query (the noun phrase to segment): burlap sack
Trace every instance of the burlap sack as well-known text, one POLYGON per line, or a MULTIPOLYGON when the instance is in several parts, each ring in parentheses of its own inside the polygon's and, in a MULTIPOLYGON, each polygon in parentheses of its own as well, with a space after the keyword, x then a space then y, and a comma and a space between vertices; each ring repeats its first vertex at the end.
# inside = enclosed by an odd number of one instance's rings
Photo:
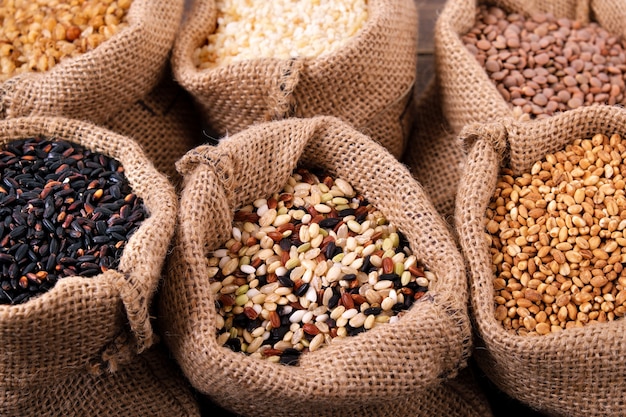
POLYGON ((409 168, 414 176, 422 186, 437 210, 451 226, 454 222, 453 218, 457 188, 466 156, 465 152, 449 125, 442 111, 439 83, 434 77, 429 83, 426 89, 416 102, 415 115, 415 123, 408 140, 406 150, 403 156, 402 160, 409 168))
POLYGON ((396 403, 376 406, 363 407, 361 415, 386 416, 392 417, 399 416, 422 417, 491 417, 492 413, 487 399, 478 386, 475 379, 467 368, 460 372, 459 376, 443 383, 438 386, 428 388, 422 396, 404 398, 396 403))
POLYGON ((75 416, 164 417, 199 417, 200 413, 198 404, 190 387, 166 353, 155 348, 139 356, 118 372, 96 375, 85 373, 77 373, 60 378, 53 384, 41 384, 33 383, 32 387, 5 391, 0 390, 0 400, 2 415, 8 417, 60 417, 75 416))
POLYGON ((101 122, 120 110, 128 107, 152 90, 162 76, 182 16, 184 0, 133 0, 127 16, 128 26, 93 50, 76 57, 63 60, 47 72, 19 74, 0 84, 0 118, 31 116, 57 116, 101 122))
MULTIPOLYGON (((384 406, 372 406, 367 408, 367 415, 398 417, 399 416, 422 417, 489 417, 493 415, 488 399, 468 367, 460 371, 457 377, 436 386, 426 389, 423 395, 416 397, 406 397, 393 404, 384 406)), ((234 417, 241 415, 231 413, 217 406, 205 396, 199 398, 202 415, 211 416, 234 417)))
POLYGON ((504 392, 533 408, 552 415, 623 416, 626 412, 624 397, 626 368, 623 359, 626 354, 626 321, 622 319, 608 323, 566 330, 557 334, 534 337, 517 336, 507 332, 495 316, 494 290, 491 257, 485 236, 484 223, 485 211, 494 191, 501 164, 506 164, 517 173, 528 172, 533 163, 544 158, 546 153, 562 149, 573 140, 592 137, 595 133, 626 135, 626 110, 616 107, 594 106, 569 111, 541 121, 519 122, 504 118, 498 123, 470 126, 460 134, 471 146, 465 171, 460 182, 455 215, 457 230, 470 274, 470 293, 478 347, 474 353, 478 363, 487 376, 504 392), (510 160, 504 156, 510 153, 510 160))
POLYGON ((0 305, 0 378, 3 388, 16 393, 24 392, 26 396, 33 387, 50 387, 76 375, 121 370, 137 352, 141 353, 154 343, 155 337, 150 321, 149 308, 160 278, 161 270, 174 229, 177 206, 177 200, 172 186, 163 175, 157 172, 138 145, 130 139, 87 123, 68 119, 31 117, 0 121, 0 145, 14 139, 39 135, 62 138, 120 160, 133 192, 143 199, 149 215, 127 242, 118 267, 94 277, 67 277, 59 280, 51 290, 20 305, 0 305))
POLYGON ((220 405, 237 413, 259 416, 300 415, 356 415, 360 416, 402 412, 396 404, 405 404, 423 392, 454 376, 465 363, 471 346, 469 322, 466 316, 466 285, 462 260, 444 223, 420 187, 402 164, 372 140, 335 118, 318 117, 310 119, 291 119, 257 125, 221 141, 217 147, 202 146, 190 152, 176 164, 184 178, 177 232, 166 279, 159 297, 159 318, 166 343, 192 385, 220 405), (379 327, 302 356, 298 366, 290 367, 253 358, 218 345, 216 338, 216 312, 207 274, 206 255, 224 243, 230 235, 235 208, 280 190, 298 163, 310 167, 315 166, 346 179, 406 234, 414 253, 439 277, 437 282, 396 324, 379 327))
POLYGON ((459 373, 459 376, 442 384, 440 388, 433 397, 424 402, 424 412, 415 415, 432 416, 447 416, 488 417, 492 416, 492 411, 485 393, 481 389, 476 377, 470 368, 466 368, 459 373))
MULTIPOLYGON (((437 386, 431 387, 425 390, 423 395, 416 397, 405 397, 396 402, 379 406, 368 406, 366 411, 362 411, 365 415, 386 416, 395 417, 399 416, 422 417, 489 417, 493 415, 487 398, 477 383, 476 379, 468 367, 459 372, 458 376, 437 386)), ((217 406, 205 397, 201 397, 199 401, 208 400, 201 409, 202 414, 208 416, 234 417, 239 415, 233 414, 217 406)), ((248 414, 252 417, 256 414, 248 414)))
POLYGON ((146 155, 159 171, 165 174, 174 185, 179 184, 180 177, 176 171, 175 162, 191 149, 199 145, 208 138, 203 136, 200 117, 193 104, 192 99, 187 92, 174 81, 169 68, 157 87, 146 96, 135 103, 129 108, 118 113, 103 123, 105 127, 118 133, 131 138, 141 145, 146 155))
POLYGON ((207 70, 199 71, 193 62, 193 53, 216 28, 216 6, 214 1, 196 1, 175 42, 172 59, 174 73, 178 82, 194 96, 207 123, 221 135, 233 134, 255 123, 292 117, 309 117, 324 115, 339 117, 380 143, 398 158, 402 154, 411 121, 411 112, 406 112, 416 74, 418 21, 416 6, 414 0, 373 0, 368 2, 369 19, 360 32, 341 49, 322 57, 285 60, 262 58, 207 70))
POLYGON ((443 109, 443 113, 447 118, 453 131, 457 133, 466 125, 473 122, 493 121, 499 118, 512 116, 512 109, 498 91, 485 70, 463 44, 461 37, 475 25, 475 12, 479 4, 487 4, 501 7, 508 11, 529 15, 539 12, 549 12, 556 16, 579 20, 584 23, 589 21, 591 17, 608 30, 615 33, 626 34, 626 29, 623 2, 619 0, 584 1, 570 0, 448 0, 436 23, 434 37, 435 44, 436 70, 440 80, 443 109))

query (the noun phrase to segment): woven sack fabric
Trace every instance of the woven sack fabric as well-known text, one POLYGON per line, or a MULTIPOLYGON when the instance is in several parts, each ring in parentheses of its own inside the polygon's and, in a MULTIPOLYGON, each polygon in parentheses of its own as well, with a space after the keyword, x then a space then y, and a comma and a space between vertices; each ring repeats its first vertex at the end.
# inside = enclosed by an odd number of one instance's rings
POLYGON ((451 226, 454 222, 453 218, 457 188, 462 171, 466 154, 457 137, 452 131, 443 113, 437 80, 433 78, 422 95, 416 101, 415 122, 407 143, 407 147, 402 160, 410 169, 412 173, 428 194, 436 209, 446 220, 451 226))
POLYGON ((381 146, 336 118, 317 117, 310 119, 290 119, 256 125, 221 141, 217 147, 202 146, 191 151, 176 164, 184 178, 176 236, 165 282, 159 296, 158 314, 165 341, 188 379, 196 389, 221 406, 237 413, 259 416, 308 416, 314 409, 316 415, 374 415, 418 395, 452 377, 464 366, 471 347, 470 328, 466 313, 466 284, 462 259, 445 224, 408 170, 381 146), (298 164, 307 167, 318 167, 349 182, 406 235, 413 251, 438 277, 437 283, 395 324, 378 327, 301 356, 298 366, 291 367, 253 358, 218 345, 216 337, 216 312, 208 278, 206 256, 229 238, 235 210, 245 204, 280 190, 298 164))
MULTIPOLYGON (((402 398, 392 404, 372 405, 361 408, 355 405, 354 415, 374 415, 378 417, 397 417, 401 416, 422 417, 444 416, 449 417, 489 417, 493 415, 487 399, 483 391, 479 387, 477 381, 473 375, 470 368, 465 368, 459 372, 458 376, 441 384, 427 389, 418 396, 402 398)), ((206 412, 217 412, 218 410, 208 408, 206 412)))
POLYGON ((199 408, 190 387, 166 353, 156 349, 152 349, 136 357, 125 367, 116 372, 96 375, 85 373, 77 373, 61 378, 53 384, 43 385, 35 383, 30 387, 6 391, 0 390, 0 404, 2 404, 2 415, 8 417, 44 417, 91 416, 182 417, 200 417, 199 408))
POLYGON ((166 253, 173 234, 177 205, 176 195, 172 185, 150 163, 139 146, 130 139, 85 122, 66 119, 29 117, 0 121, 0 145, 16 139, 41 135, 45 137, 65 139, 114 158, 121 163, 133 192, 143 200, 149 215, 126 243, 118 267, 93 277, 68 277, 60 279, 52 289, 22 304, 0 306, 0 378, 3 388, 16 392, 27 391, 33 387, 52 386, 74 375, 90 372, 96 373, 119 370, 137 353, 142 352, 156 342, 149 316, 150 305, 158 284, 166 253))
POLYGON ((63 60, 47 72, 19 74, 0 84, 0 117, 7 118, 30 116, 58 116, 92 121, 98 123, 105 120, 120 110, 130 106, 151 91, 158 82, 164 71, 182 15, 184 0, 133 0, 127 15, 128 26, 93 50, 76 57, 63 60))
MULTIPOLYGON (((353 410, 347 411, 345 415, 359 416, 366 415, 380 417, 397 417, 401 416, 422 417, 444 416, 449 417, 489 417, 493 415, 486 397, 482 391, 478 388, 475 380, 467 368, 455 378, 433 387, 427 388, 421 395, 401 398, 392 403, 376 404, 370 404, 363 406, 355 404, 353 410)), ((252 416, 256 414, 248 414, 252 416)))
POLYGON ((339 50, 319 57, 288 60, 261 58, 201 71, 194 65, 193 54, 215 30, 217 10, 215 0, 195 1, 175 43, 172 58, 173 68, 177 81, 194 96, 207 123, 220 135, 233 134, 255 123, 294 117, 309 117, 324 115, 339 117, 382 144, 397 158, 402 154, 412 115, 407 110, 416 73, 418 27, 417 9, 414 0, 373 0, 368 2, 368 20, 358 33, 339 50))
POLYGON ((447 416, 490 417, 493 415, 489 403, 485 394, 479 387, 478 382, 470 367, 459 372, 459 376, 442 384, 441 389, 434 397, 441 398, 439 402, 431 398, 423 403, 427 404, 425 408, 424 416, 434 416, 438 415, 447 416), (435 404, 431 407, 431 403, 435 404))
POLYGON ((507 332, 495 316, 494 290, 491 257, 485 235, 484 221, 486 208, 495 189, 497 177, 502 164, 509 166, 516 173, 529 172, 532 164, 544 158, 546 153, 560 150, 573 140, 590 138, 597 133, 626 135, 626 111, 622 108, 606 106, 591 106, 569 111, 548 119, 524 122, 503 119, 495 123, 469 125, 461 134, 470 147, 466 168, 460 182, 456 206, 455 221, 461 245, 469 270, 471 306, 479 346, 474 354, 482 370, 503 391, 533 408, 551 415, 623 416, 626 412, 626 402, 623 394, 626 387, 626 366, 623 359, 626 354, 626 322, 622 319, 607 323, 572 329, 537 337, 524 337, 507 332))
POLYGON ((103 124, 106 128, 133 139, 141 145, 146 155, 160 172, 164 173, 174 184, 178 184, 180 178, 175 168, 175 162, 191 149, 201 144, 203 138, 200 117, 193 104, 192 99, 186 91, 176 83, 168 70, 155 89, 130 107, 118 113, 103 124))
POLYGON ((556 16, 579 20, 585 24, 589 22, 591 16, 609 31, 624 34, 626 29, 623 3, 619 0, 590 1, 562 0, 449 0, 445 5, 436 23, 434 36, 435 46, 436 69, 440 82, 443 108, 443 112, 455 133, 459 132, 465 125, 474 122, 492 121, 502 117, 513 117, 513 110, 498 91, 485 70, 465 47, 461 39, 475 24, 476 8, 482 4, 498 6, 510 12, 521 13, 528 16, 538 12, 551 13, 556 16))
POLYGON ((415 397, 405 397, 392 404, 370 405, 359 408, 352 416, 369 415, 380 417, 396 417, 400 416, 423 417, 443 416, 450 417, 489 417, 493 416, 488 402, 483 392, 477 387, 477 383, 467 368, 460 372, 459 376, 434 387, 430 387, 422 394, 415 397))

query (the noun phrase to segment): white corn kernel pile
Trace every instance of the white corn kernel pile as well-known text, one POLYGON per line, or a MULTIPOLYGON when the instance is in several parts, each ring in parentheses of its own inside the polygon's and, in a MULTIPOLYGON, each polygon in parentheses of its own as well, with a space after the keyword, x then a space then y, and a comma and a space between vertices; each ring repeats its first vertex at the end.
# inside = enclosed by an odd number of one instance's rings
POLYGON ((278 0, 264 1, 242 0, 217 0, 218 14, 216 32, 208 36, 207 43, 196 50, 194 58, 196 66, 201 69, 211 68, 235 62, 263 57, 286 59, 298 57, 315 57, 335 51, 343 45, 362 28, 368 17, 367 0, 278 0))
POLYGON ((20 73, 47 71, 64 58, 78 55, 93 49, 126 26, 125 16, 133 0, 3 0, 0 6, 0 82, 20 73))

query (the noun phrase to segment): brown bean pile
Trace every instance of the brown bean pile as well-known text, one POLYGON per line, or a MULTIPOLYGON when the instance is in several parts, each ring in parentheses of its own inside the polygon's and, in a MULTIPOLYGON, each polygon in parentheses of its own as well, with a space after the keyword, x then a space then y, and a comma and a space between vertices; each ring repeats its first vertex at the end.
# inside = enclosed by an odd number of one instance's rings
POLYGON ((626 259, 626 180, 626 144, 619 135, 606 136, 598 134, 591 139, 575 141, 562 151, 547 155, 543 161, 535 163, 530 172, 517 177, 512 176, 510 170, 505 169, 498 180, 495 193, 488 207, 485 220, 487 236, 490 241, 495 291, 496 319, 502 322, 505 328, 521 335, 541 335, 570 328, 615 320, 626 314, 626 273, 622 266, 626 259))
POLYGON ((483 6, 477 10, 476 26, 461 38, 467 48, 484 68, 502 96, 512 106, 518 118, 544 118, 559 112, 597 103, 612 105, 625 102, 626 48, 622 40, 593 22, 583 27, 579 22, 564 18, 557 19, 549 14, 538 14, 526 19, 522 14, 507 14, 501 8, 483 6))
POLYGON ((0 82, 20 73, 47 71, 66 57, 76 56, 93 49, 122 29, 126 24, 126 14, 133 0, 13 0, 1 2, 0 10, 0 82))
POLYGON ((262 198, 236 212, 232 238, 209 256, 209 275, 219 314, 217 322, 218 342, 237 352, 244 352, 256 357, 295 366, 302 352, 313 351, 331 343, 336 338, 351 336, 383 324, 395 322, 414 302, 423 296, 436 276, 425 268, 412 253, 404 236, 375 208, 345 180, 324 175, 318 177, 308 170, 298 169, 291 177, 282 191, 266 199, 262 198))

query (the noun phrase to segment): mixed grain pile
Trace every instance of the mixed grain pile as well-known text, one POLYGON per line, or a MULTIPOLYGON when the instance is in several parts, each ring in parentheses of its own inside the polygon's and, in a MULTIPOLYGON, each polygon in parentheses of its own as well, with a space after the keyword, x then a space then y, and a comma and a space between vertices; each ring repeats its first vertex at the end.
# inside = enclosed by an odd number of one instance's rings
POLYGON ((222 248, 213 252, 209 258, 211 286, 220 313, 217 325, 219 342, 232 349, 287 364, 296 364, 301 352, 314 351, 332 342, 333 338, 354 335, 384 323, 396 322, 401 314, 426 293, 435 275, 419 263, 402 234, 374 207, 345 180, 324 175, 319 176, 300 168, 290 178, 283 190, 268 198, 262 198, 236 212, 232 236, 222 248))

